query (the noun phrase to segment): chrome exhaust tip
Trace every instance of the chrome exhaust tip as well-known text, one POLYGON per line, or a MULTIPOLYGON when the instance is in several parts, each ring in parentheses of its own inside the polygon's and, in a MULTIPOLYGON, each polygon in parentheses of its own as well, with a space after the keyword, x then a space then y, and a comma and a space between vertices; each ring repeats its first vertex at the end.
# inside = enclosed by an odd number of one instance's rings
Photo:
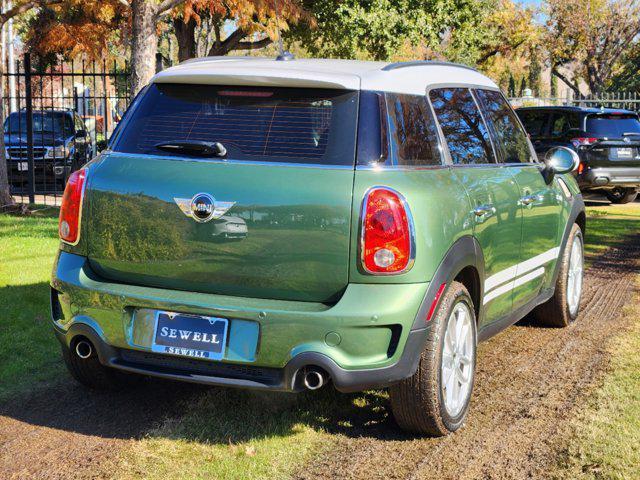
POLYGON ((305 387, 309 390, 316 390, 321 388, 325 383, 325 375, 320 371, 316 369, 305 369, 304 373, 303 382, 305 387))
POLYGON ((93 352, 93 348, 90 342, 85 340, 81 340, 76 343, 75 352, 78 357, 82 359, 87 359, 91 356, 93 352))

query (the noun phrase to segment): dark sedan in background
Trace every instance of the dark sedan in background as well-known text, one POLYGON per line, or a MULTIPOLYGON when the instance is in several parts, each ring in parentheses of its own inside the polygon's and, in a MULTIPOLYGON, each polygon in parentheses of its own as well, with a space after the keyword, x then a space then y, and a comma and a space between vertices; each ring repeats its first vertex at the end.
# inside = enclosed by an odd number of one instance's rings
MULTIPOLYGON (((61 191, 70 173, 78 169, 90 159, 93 153, 92 141, 82 118, 73 110, 34 110, 32 115, 33 149, 35 188, 36 192, 61 191)), ((9 182, 13 188, 18 190, 27 186, 29 177, 28 168, 27 116, 26 110, 10 113, 4 123, 4 137, 8 167, 9 182)))
POLYGON ((626 203, 636 200, 640 186, 640 120, 638 114, 627 110, 562 106, 564 107, 521 107, 516 111, 529 134, 537 154, 542 159, 548 150, 554 147, 563 146, 576 150, 581 160, 580 166, 576 174, 581 191, 603 193, 612 203, 626 203))

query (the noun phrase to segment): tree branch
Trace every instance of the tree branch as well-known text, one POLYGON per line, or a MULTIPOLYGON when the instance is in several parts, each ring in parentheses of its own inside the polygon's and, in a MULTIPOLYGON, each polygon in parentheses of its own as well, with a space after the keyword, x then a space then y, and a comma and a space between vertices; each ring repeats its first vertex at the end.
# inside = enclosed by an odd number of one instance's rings
POLYGON ((251 50, 263 48, 271 44, 273 41, 271 38, 267 37, 258 41, 248 42, 239 42, 234 49, 237 50, 251 50))
POLYGON ((186 0, 163 0, 159 5, 157 10, 157 14, 159 17, 168 13, 172 9, 178 5, 184 2, 186 0))
POLYGON ((29 1, 15 6, 0 15, 0 25, 4 25, 8 20, 29 10, 36 7, 43 7, 55 4, 58 4, 62 2, 62 0, 38 0, 34 1, 29 1))
POLYGON ((235 49, 242 39, 246 37, 247 34, 242 29, 238 28, 228 36, 225 40, 221 42, 217 42, 212 47, 208 53, 208 56, 217 56, 224 55, 229 52, 235 49))
POLYGON ((557 77, 565 83, 568 87, 572 89, 577 96, 578 97, 582 96, 581 95, 579 88, 576 83, 571 81, 564 75, 558 71, 556 66, 552 66, 551 73, 557 77))

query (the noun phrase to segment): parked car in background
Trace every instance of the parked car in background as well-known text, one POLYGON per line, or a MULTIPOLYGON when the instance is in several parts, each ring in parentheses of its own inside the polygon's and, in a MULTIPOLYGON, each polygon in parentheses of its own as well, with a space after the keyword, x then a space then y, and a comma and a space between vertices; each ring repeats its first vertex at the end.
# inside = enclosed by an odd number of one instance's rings
POLYGON ((516 110, 530 136, 537 154, 541 159, 551 147, 563 146, 575 150, 581 159, 576 175, 581 191, 603 193, 612 203, 627 203, 636 199, 640 185, 640 120, 638 114, 628 110, 574 107, 524 107, 516 110))
POLYGON ((292 392, 317 389, 330 382, 343 393, 389 386, 392 412, 402 429, 439 436, 458 429, 465 422, 474 383, 477 345, 532 312, 540 324, 564 328, 577 318, 582 290, 584 205, 572 172, 579 165, 575 151, 562 147, 551 149, 540 163, 517 117, 494 82, 472 68, 438 62, 389 63, 307 59, 286 61, 221 57, 193 60, 160 72, 131 105, 106 151, 70 177, 63 198, 59 227, 61 242, 51 281, 51 319, 69 370, 78 381, 94 389, 127 386, 140 374, 204 384, 292 392))
MULTIPOLYGON (((81 117, 71 110, 35 110, 32 115, 33 149, 35 184, 36 191, 62 190, 70 173, 79 169, 90 159, 93 151, 92 142, 81 117)), ((24 109, 10 114, 4 121, 4 134, 9 180, 13 187, 24 187, 28 182, 28 166, 27 113, 24 109)))

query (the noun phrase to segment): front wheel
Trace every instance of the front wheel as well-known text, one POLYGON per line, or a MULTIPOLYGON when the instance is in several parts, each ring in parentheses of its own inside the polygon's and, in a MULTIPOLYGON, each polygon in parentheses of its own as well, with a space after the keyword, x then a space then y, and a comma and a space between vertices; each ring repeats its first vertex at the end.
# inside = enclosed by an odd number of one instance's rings
POLYGON ((584 264, 583 241, 582 231, 578 225, 573 224, 565 249, 559 261, 559 272, 555 287, 554 295, 546 302, 537 307, 533 313, 538 324, 551 327, 565 327, 574 322, 578 315, 582 293, 584 264))
POLYGON ((463 424, 467 414, 474 382, 476 355, 476 318, 472 300, 466 288, 458 282, 453 282, 449 287, 441 302, 437 314, 432 318, 427 340, 416 374, 390 387, 391 408, 396 421, 403 430, 421 434, 441 436, 459 429, 463 424))
POLYGON ((626 204, 635 201, 638 195, 638 191, 632 188, 618 188, 606 192, 605 195, 610 202, 616 204, 626 204))

